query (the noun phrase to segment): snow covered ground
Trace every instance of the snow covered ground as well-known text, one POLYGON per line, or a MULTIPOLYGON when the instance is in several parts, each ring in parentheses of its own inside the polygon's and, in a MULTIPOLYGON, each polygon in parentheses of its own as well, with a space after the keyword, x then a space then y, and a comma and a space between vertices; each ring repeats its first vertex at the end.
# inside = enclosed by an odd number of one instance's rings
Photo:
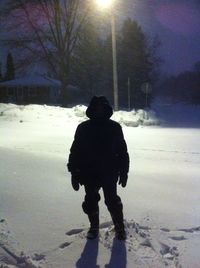
MULTIPOLYGON (((200 243, 200 198, 199 194, 200 180, 200 129, 198 125, 176 127, 174 119, 172 128, 167 123, 171 109, 162 111, 160 121, 153 112, 138 111, 126 112, 119 111, 113 115, 113 119, 118 121, 122 124, 131 159, 131 165, 128 186, 124 189, 119 186, 119 194, 123 201, 126 227, 128 238, 126 242, 119 242, 114 239, 113 227, 102 197, 100 204, 100 213, 101 227, 99 239, 94 241, 86 241, 85 236, 88 225, 87 216, 81 212, 81 205, 84 194, 83 188, 78 192, 73 191, 70 182, 70 175, 65 167, 69 151, 77 124, 85 119, 85 106, 77 106, 70 109, 38 105, 18 106, 11 104, 0 104, 0 267, 53 268, 93 267, 118 268, 147 267, 158 268, 167 267, 200 268, 200 257, 199 253, 200 243)), ((185 118, 189 114, 186 110, 185 118)))

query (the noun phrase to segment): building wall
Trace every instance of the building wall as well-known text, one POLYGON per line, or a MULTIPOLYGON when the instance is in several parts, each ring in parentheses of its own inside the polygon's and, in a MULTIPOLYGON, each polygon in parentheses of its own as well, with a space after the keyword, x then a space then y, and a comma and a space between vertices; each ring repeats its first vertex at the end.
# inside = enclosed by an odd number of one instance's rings
POLYGON ((50 88, 48 87, 1 87, 0 85, 0 102, 11 102, 19 104, 26 104, 33 103, 38 104, 51 103, 50 88))

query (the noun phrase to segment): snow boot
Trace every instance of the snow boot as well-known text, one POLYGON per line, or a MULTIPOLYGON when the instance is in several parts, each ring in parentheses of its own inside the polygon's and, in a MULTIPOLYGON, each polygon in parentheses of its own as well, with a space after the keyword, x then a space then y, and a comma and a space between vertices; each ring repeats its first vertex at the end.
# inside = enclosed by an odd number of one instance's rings
POLYGON ((124 229, 122 230, 117 230, 115 231, 115 235, 118 240, 126 240, 126 233, 124 229))
POLYGON ((98 229, 90 228, 87 233, 87 237, 86 235, 87 239, 88 239, 92 240, 98 237, 99 231, 99 227, 98 229))
POLYGON ((111 213, 111 218, 112 218, 115 229, 116 238, 120 240, 126 240, 126 235, 123 219, 123 213, 124 212, 120 211, 117 213, 111 213))
POLYGON ((88 216, 90 223, 90 228, 87 233, 87 239, 94 239, 98 236, 99 232, 99 212, 94 212, 96 213, 88 214, 88 216))

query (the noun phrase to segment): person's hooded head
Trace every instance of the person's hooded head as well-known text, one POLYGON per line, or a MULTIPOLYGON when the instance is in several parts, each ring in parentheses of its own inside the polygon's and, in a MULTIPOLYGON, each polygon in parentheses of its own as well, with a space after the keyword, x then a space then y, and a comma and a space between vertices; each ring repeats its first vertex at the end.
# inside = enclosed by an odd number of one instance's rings
POLYGON ((101 96, 97 97, 98 96, 94 96, 91 100, 89 105, 86 111, 86 116, 93 120, 100 121, 108 120, 112 115, 113 114, 113 110, 111 106, 105 96, 101 96))

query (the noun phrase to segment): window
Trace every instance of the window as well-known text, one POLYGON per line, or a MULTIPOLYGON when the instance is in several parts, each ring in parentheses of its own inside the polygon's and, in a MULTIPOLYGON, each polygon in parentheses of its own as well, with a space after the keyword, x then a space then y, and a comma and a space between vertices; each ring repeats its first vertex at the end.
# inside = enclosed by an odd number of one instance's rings
POLYGON ((19 88, 18 87, 17 92, 18 97, 22 97, 23 95, 23 88, 19 88))
POLYGON ((37 96, 37 89, 35 88, 29 88, 29 96, 33 97, 37 96))
POLYGON ((14 88, 8 88, 7 92, 8 94, 8 96, 13 96, 14 94, 14 88))

